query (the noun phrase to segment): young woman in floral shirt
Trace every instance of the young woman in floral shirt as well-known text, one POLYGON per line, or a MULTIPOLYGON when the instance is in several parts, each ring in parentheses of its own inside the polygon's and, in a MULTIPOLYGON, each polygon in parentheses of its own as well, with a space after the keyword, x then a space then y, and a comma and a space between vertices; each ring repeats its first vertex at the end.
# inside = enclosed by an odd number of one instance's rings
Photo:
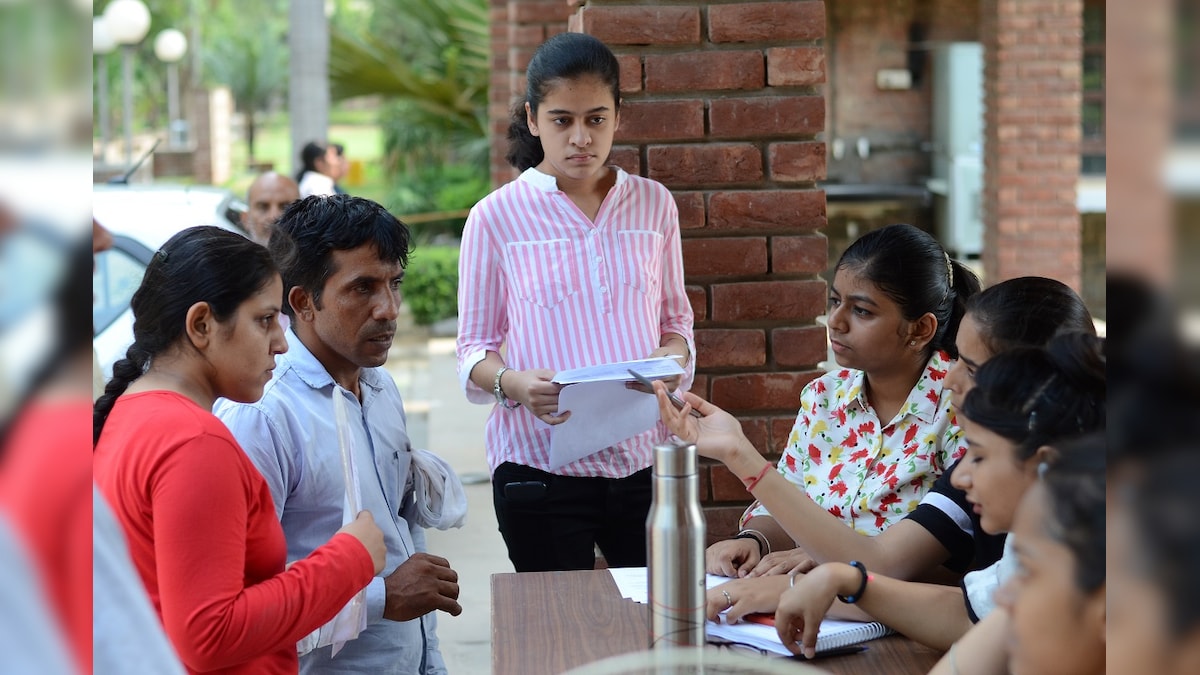
MULTIPOLYGON (((834 355, 842 368, 812 381, 803 389, 799 412, 777 471, 806 493, 811 502, 836 517, 822 519, 824 527, 844 529, 847 525, 863 535, 875 535, 913 510, 941 473, 962 455, 966 447, 951 410, 950 393, 944 386, 955 350, 955 339, 967 300, 979 290, 978 279, 964 266, 951 260, 933 236, 909 225, 891 225, 864 235, 847 249, 838 263, 830 293, 827 325, 834 355)), ((795 547, 792 539, 762 505, 748 509, 739 538, 716 544, 708 551, 708 572, 734 577, 746 575, 770 551, 795 547)), ((703 425, 697 431, 700 453, 721 460, 746 439, 738 433, 731 439, 703 425)), ((790 567, 812 566, 803 550, 787 560, 790 567)), ((763 475, 745 475, 748 489, 753 491, 763 475)))
MULTIPOLYGON (((977 384, 965 398, 960 418, 970 447, 953 477, 954 486, 964 490, 983 530, 992 534, 1011 532, 1021 499, 1038 483, 1039 475, 1060 456, 1059 449, 1086 434, 1103 433, 1107 419, 1104 339, 1080 332, 1055 337, 1045 348, 1021 347, 996 355, 979 369, 977 384)), ((950 586, 899 580, 870 569, 863 561, 825 563, 799 578, 775 602, 763 607, 744 602, 727 614, 727 620, 736 620, 748 611, 776 611, 776 626, 783 643, 794 651, 812 657, 818 625, 827 612, 841 618, 874 619, 927 646, 945 651, 978 621, 993 616, 995 592, 1001 585, 1027 572, 1025 539, 1015 549, 1010 537, 1001 560, 987 569, 967 574, 961 589, 950 586)), ((725 608, 723 594, 708 595, 710 618, 725 608)), ((1103 444, 1091 449, 1092 460, 1103 465, 1103 444)))

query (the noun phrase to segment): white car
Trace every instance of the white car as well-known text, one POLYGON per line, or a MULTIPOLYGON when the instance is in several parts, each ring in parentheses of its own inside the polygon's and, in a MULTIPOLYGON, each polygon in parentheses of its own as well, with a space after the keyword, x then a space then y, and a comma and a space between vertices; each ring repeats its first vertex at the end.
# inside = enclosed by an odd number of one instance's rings
POLYGON ((133 319, 130 302, 154 253, 173 235, 186 228, 201 225, 215 225, 244 235, 238 213, 240 204, 229 190, 207 186, 159 185, 112 185, 98 184, 93 186, 93 217, 113 234, 113 247, 97 256, 93 284, 93 343, 99 364, 106 380, 110 378, 113 363, 124 356, 133 339, 133 319))

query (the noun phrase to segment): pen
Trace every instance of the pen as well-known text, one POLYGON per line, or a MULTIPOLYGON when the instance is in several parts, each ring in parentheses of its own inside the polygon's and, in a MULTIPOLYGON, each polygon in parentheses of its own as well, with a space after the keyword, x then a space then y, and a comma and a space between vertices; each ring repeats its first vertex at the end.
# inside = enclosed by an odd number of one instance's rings
MULTIPOLYGON (((653 392, 652 382, 647 378, 632 369, 626 371, 637 380, 641 384, 653 392)), ((682 410, 685 404, 674 392, 668 392, 668 397, 671 402, 677 409, 682 410)), ((698 418, 704 417, 693 408, 690 412, 691 416, 698 418)))
MULTIPOLYGON (((833 657, 860 653, 869 649, 863 645, 851 645, 843 647, 817 652, 813 660, 829 657, 833 657)), ((788 657, 794 660, 810 660, 801 654, 788 657)))

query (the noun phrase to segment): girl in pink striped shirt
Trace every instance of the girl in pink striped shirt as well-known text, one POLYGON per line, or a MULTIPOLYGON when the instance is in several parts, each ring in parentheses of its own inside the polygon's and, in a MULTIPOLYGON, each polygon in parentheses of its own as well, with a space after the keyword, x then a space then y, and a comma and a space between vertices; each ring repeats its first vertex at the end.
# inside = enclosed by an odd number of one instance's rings
POLYGON ((597 545, 611 567, 646 565, 645 521, 651 499, 650 472, 653 445, 669 437, 662 425, 562 467, 549 465, 550 430, 571 414, 558 408, 559 386, 550 381, 559 370, 657 356, 677 356, 687 373, 669 385, 687 387, 691 378, 693 313, 684 289, 677 207, 668 189, 656 182, 606 165, 619 119, 619 67, 613 52, 592 36, 566 32, 539 46, 528 67, 526 97, 514 107, 508 161, 524 173, 479 202, 472 210, 465 227, 460 258, 458 372, 469 401, 496 404, 486 426, 485 440, 499 525, 516 571, 592 569, 597 545))

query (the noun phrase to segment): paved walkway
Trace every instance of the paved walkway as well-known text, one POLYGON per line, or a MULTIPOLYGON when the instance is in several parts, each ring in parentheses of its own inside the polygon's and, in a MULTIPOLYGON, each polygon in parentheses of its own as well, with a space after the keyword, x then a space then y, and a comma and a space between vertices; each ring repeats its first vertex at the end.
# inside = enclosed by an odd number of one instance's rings
POLYGON ((448 461, 463 479, 469 502, 468 517, 464 527, 447 531, 429 530, 428 545, 430 552, 447 558, 459 575, 463 613, 458 617, 438 613, 441 647, 450 675, 471 675, 489 673, 491 666, 490 576, 495 572, 513 572, 502 538, 497 529, 483 444, 483 429, 490 407, 468 403, 458 384, 452 338, 427 338, 415 328, 412 336, 398 335, 386 366, 393 375, 405 400, 410 435, 414 446, 429 449, 448 461))

